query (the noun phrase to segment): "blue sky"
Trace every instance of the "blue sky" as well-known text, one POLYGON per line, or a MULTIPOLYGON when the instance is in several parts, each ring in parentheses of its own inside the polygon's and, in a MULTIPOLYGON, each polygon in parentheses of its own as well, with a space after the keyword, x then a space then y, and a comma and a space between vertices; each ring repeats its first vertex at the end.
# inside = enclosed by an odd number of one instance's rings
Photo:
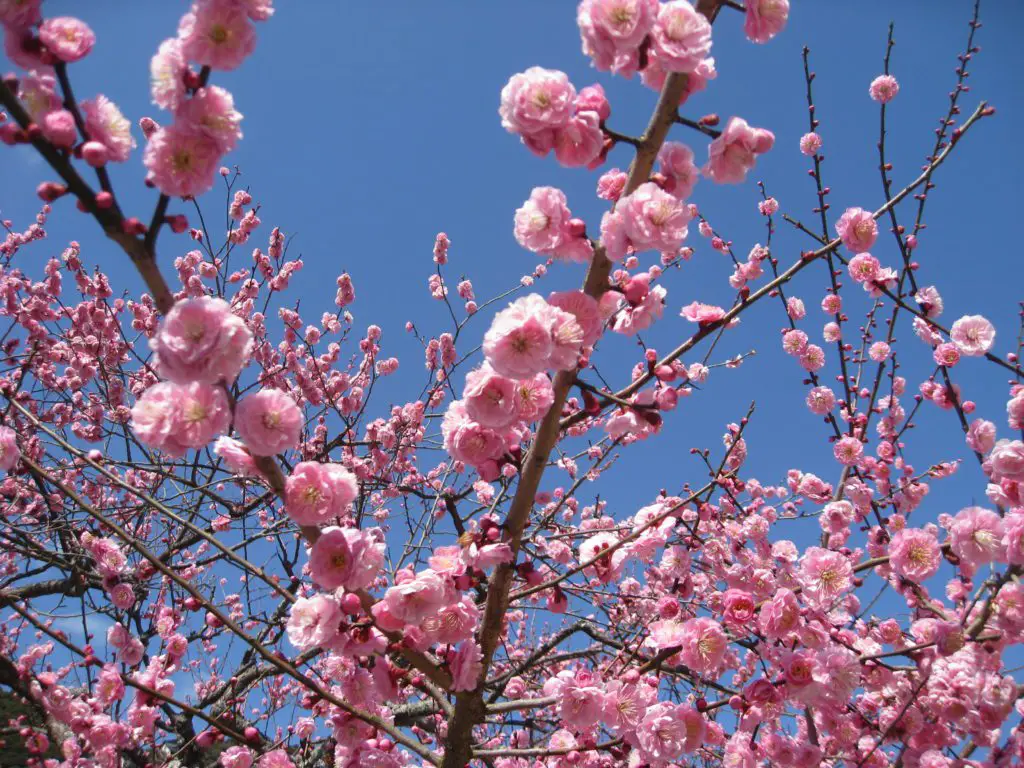
MULTIPOLYGON (((440 328, 447 311, 426 293, 433 236, 444 229, 453 241, 448 277, 471 276, 481 298, 513 286, 537 262, 512 239, 512 214, 537 184, 563 187, 572 209, 596 230, 605 203, 593 195, 597 174, 535 158, 501 128, 496 111, 500 89, 510 75, 533 65, 566 70, 577 87, 600 81, 610 93, 613 129, 640 134, 657 97, 642 85, 594 71, 581 53, 572 3, 531 1, 513 3, 389 3, 385 14, 377 4, 284 3, 271 21, 260 25, 258 50, 239 71, 215 74, 213 81, 231 89, 244 116, 244 140, 226 162, 239 166, 261 207, 261 219, 286 231, 306 262, 289 294, 310 321, 332 306, 335 275, 347 269, 356 281, 356 327, 383 326, 386 354, 400 355, 407 380, 393 379, 377 394, 399 403, 416 396, 422 383, 421 353, 402 329, 408 319, 427 332, 440 328)), ((762 179, 786 211, 809 222, 815 196, 796 142, 807 129, 800 50, 810 44, 833 213, 853 204, 874 209, 882 200, 877 168, 878 113, 866 86, 880 72, 888 21, 897 23, 892 68, 903 88, 890 109, 889 151, 896 188, 917 175, 952 86, 956 59, 966 40, 970 3, 797 3, 787 30, 769 45, 750 45, 742 35, 742 16, 725 8, 714 30, 718 79, 685 106, 684 115, 739 115, 776 133, 777 142, 743 186, 698 185, 693 200, 742 255, 766 237, 754 181, 762 179)), ((976 128, 938 175, 918 253, 922 284, 938 283, 946 302, 946 320, 981 311, 997 325, 1000 352, 1017 335, 1016 302, 1022 298, 1018 253, 1005 225, 1017 219, 1022 162, 1016 128, 1024 118, 1020 77, 1024 54, 1016 38, 1024 7, 1002 0, 982 4, 981 55, 972 63, 964 114, 984 97, 999 113, 976 128)), ((759 406, 747 436, 755 475, 775 483, 794 465, 831 480, 837 474, 822 423, 803 408, 802 372, 781 352, 776 334, 784 321, 778 303, 770 300, 744 315, 742 325, 722 339, 713 361, 756 348, 759 354, 737 370, 715 370, 705 390, 682 404, 656 442, 622 456, 630 487, 605 482, 604 496, 633 508, 662 488, 704 475, 687 451, 691 446, 719 447, 724 424, 742 416, 752 398, 759 406)), ((94 3, 85 16, 99 37, 94 54, 70 69, 80 99, 103 90, 134 122, 144 114, 166 120, 148 101, 148 60, 162 39, 172 34, 185 3, 94 3)), ((666 352, 692 331, 678 309, 694 300, 729 305, 728 262, 692 230, 695 258, 669 278, 666 317, 644 336, 645 343, 666 352)), ((139 288, 119 253, 64 200, 49 225, 50 241, 32 251, 39 265, 73 238, 82 242, 85 259, 112 270, 120 287, 139 288)), ((39 161, 26 148, 2 150, 1 215, 24 225, 37 207, 31 192, 46 173, 39 161)), ((918 466, 964 453, 954 415, 928 407, 907 442, 918 466)), ((953 372, 968 396, 983 404, 978 413, 1004 425, 1005 371, 968 359, 953 372)), ((114 172, 115 185, 127 211, 146 220, 157 195, 143 187, 140 152, 114 172)), ((960 476, 943 482, 942 502, 930 498, 931 516, 982 497, 982 476, 976 465, 966 464, 960 476)), ((816 339, 824 319, 817 307, 827 281, 824 265, 806 271, 788 291, 804 298, 810 311, 803 327, 816 339)), ((619 337, 605 340, 598 360, 607 379, 621 385, 637 355, 633 340, 619 337)), ((914 387, 930 364, 928 351, 902 326, 904 372, 914 387)), ((780 222, 773 249, 784 265, 811 243, 780 222)), ((544 292, 580 284, 581 268, 557 264, 538 288, 544 292)), ((159 247, 163 267, 190 248, 189 239, 164 232, 159 247)), ((852 331, 867 307, 858 290, 846 292, 852 331)), ((681 127, 672 134, 706 158, 705 137, 681 127)), ((884 232, 874 253, 886 264, 898 263, 893 240, 884 232)), ((81 13, 79 5, 47 0, 48 13, 81 13)), ((224 197, 218 187, 202 201, 207 212, 218 211, 224 197)), ((468 327, 468 341, 481 337, 490 314, 468 327)), ((627 148, 618 148, 607 166, 627 167, 627 148)))

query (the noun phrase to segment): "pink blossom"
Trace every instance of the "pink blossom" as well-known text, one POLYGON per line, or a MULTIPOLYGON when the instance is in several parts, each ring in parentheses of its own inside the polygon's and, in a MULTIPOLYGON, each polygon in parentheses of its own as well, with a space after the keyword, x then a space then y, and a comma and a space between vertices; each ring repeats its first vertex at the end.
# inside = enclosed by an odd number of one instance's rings
POLYGON ((723 621, 732 628, 746 632, 754 619, 756 604, 752 595, 745 590, 732 588, 726 591, 722 597, 723 621))
POLYGON ((748 39, 756 43, 766 43, 776 36, 786 25, 789 13, 789 0, 750 0, 746 4, 746 13, 744 27, 744 31, 748 39))
POLYGON ((675 705, 668 702, 661 702, 648 708, 636 732, 636 738, 644 760, 653 765, 666 765, 675 761, 684 753, 694 752, 702 745, 705 736, 706 726, 703 716, 695 710, 684 705, 675 705))
POLYGON ((247 448, 256 456, 271 456, 293 448, 298 444, 304 420, 302 412, 290 395, 278 389, 265 389, 243 398, 236 407, 235 426, 247 448))
POLYGON ((601 532, 584 540, 579 546, 579 558, 581 563, 591 563, 584 571, 590 578, 596 578, 604 584, 620 578, 623 565, 629 552, 625 547, 617 546, 619 539, 613 532, 601 532), (612 547, 617 547, 612 551, 608 552, 612 547))
POLYGON ((827 550, 820 547, 808 547, 800 561, 799 578, 804 589, 804 593, 818 607, 828 609, 847 592, 853 587, 853 571, 849 560, 838 552, 827 550))
POLYGON ((221 155, 215 142, 206 135, 185 126, 174 124, 157 131, 150 137, 144 153, 144 162, 158 189, 168 196, 193 197, 208 191, 212 186, 215 172, 220 162, 221 155))
POLYGON ((246 476, 255 475, 257 471, 252 457, 242 443, 230 437, 222 436, 217 439, 214 446, 214 453, 223 460, 229 469, 236 474, 246 476))
POLYGON ((934 534, 924 529, 904 528, 896 533, 889 545, 890 564, 897 574, 913 581, 920 583, 930 578, 938 571, 942 558, 938 542, 934 534))
POLYGON ((326 646, 330 644, 338 633, 338 629, 342 619, 342 612, 338 601, 329 595, 317 594, 310 598, 299 597, 292 605, 286 627, 288 638, 292 645, 302 650, 326 646))
POLYGON ((513 395, 517 419, 526 422, 538 420, 546 414, 553 402, 554 393, 551 381, 545 373, 539 373, 532 377, 515 382, 513 395))
POLYGON ((767 637, 775 639, 784 637, 800 626, 800 606, 795 594, 790 589, 780 588, 775 593, 772 598, 762 605, 758 618, 758 625, 760 629, 767 637))
POLYGON ((982 419, 975 419, 970 425, 966 437, 967 445, 973 450, 979 453, 986 454, 993 449, 995 444, 996 428, 993 423, 982 419))
POLYGON ((290 758, 286 750, 282 749, 276 749, 265 753, 260 757, 257 763, 257 768, 295 768, 294 762, 290 758))
POLYGON ((183 384, 195 381, 212 384, 222 381, 232 384, 250 357, 253 344, 253 336, 243 320, 232 312, 229 304, 221 298, 204 296, 176 302, 164 319, 150 345, 156 354, 155 364, 161 375, 174 382, 183 384))
POLYGON ((554 150, 557 161, 565 167, 595 167, 600 164, 600 156, 604 147, 604 134, 600 127, 600 119, 597 113, 592 111, 583 111, 576 114, 562 127, 555 131, 554 140, 554 150))
POLYGON ((805 370, 813 372, 819 370, 824 366, 825 360, 824 351, 818 345, 812 344, 808 344, 801 354, 799 360, 800 364, 805 370))
POLYGON ((584 0, 579 4, 577 18, 583 45, 583 52, 592 58, 597 69, 629 77, 633 75, 639 66, 639 47, 651 31, 657 17, 659 8, 658 0, 584 0))
POLYGON ((41 0, 0 0, 0 23, 11 29, 25 29, 41 20, 40 12, 41 0))
POLYGON ((515 213, 514 237, 523 248, 542 255, 560 256, 572 253, 566 248, 572 240, 577 238, 570 230, 571 213, 567 206, 565 194, 554 187, 537 187, 532 190, 530 198, 515 213))
POLYGON ((460 601, 444 606, 437 614, 427 617, 421 627, 431 643, 456 644, 471 638, 479 622, 480 612, 470 597, 464 596, 460 601))
POLYGON ((1024 510, 1014 510, 1007 514, 1003 521, 1004 527, 1004 535, 1001 544, 1005 548, 1007 556, 1007 562, 1012 565, 1024 565, 1024 510))
POLYGON ((171 458, 183 456, 189 449, 203 448, 218 434, 227 430, 231 417, 227 396, 220 388, 200 383, 181 385, 162 381, 148 388, 132 409, 131 413, 133 430, 140 441, 167 454, 171 458))
POLYGON ((366 531, 353 528, 329 527, 323 530, 313 546, 310 558, 310 567, 314 580, 324 589, 332 590, 342 587, 351 592, 367 587, 372 583, 383 564, 384 556, 384 543, 378 540, 377 529, 366 531))
POLYGON ((1008 400, 1006 406, 1008 422, 1008 426, 1012 429, 1024 429, 1024 387, 1019 387, 1012 398, 1008 400))
POLYGON ((954 516, 948 528, 951 549, 963 562, 965 567, 972 573, 978 567, 992 562, 1005 560, 1005 551, 1002 543, 1004 532, 1003 521, 996 512, 979 507, 973 506, 962 510, 954 516))
POLYGON ((549 294, 547 301, 552 306, 562 310, 572 315, 583 330, 583 346, 592 346, 601 335, 603 323, 596 300, 581 290, 569 290, 571 291, 555 292, 549 294))
POLYGON ((242 134, 240 127, 242 115, 235 110, 233 98, 230 92, 218 86, 207 86, 199 89, 190 99, 182 103, 176 114, 176 123, 207 137, 213 142, 218 153, 224 154, 234 149, 242 134))
POLYGON ((589 728, 600 720, 605 704, 604 695, 599 678, 587 670, 579 669, 574 672, 570 670, 564 670, 543 684, 543 695, 554 696, 558 701, 559 715, 564 723, 576 730, 589 728))
POLYGON ((874 243, 877 237, 878 231, 877 223, 870 212, 860 208, 852 207, 847 209, 836 223, 836 230, 846 247, 853 252, 858 254, 868 251, 874 243))
POLYGON ((950 331, 950 337, 961 353, 967 356, 981 356, 988 352, 993 346, 996 332, 992 324, 985 317, 978 315, 966 315, 955 321, 950 331))
POLYGON ((123 115, 117 106, 104 95, 98 95, 95 99, 82 101, 81 107, 85 120, 87 130, 91 139, 102 144, 107 149, 107 157, 110 161, 125 162, 137 144, 131 134, 131 123, 123 115))
POLYGON ((937 364, 947 367, 955 366, 960 361, 960 352, 958 348, 954 343, 949 342, 945 342, 938 345, 933 351, 933 358, 937 364))
POLYGON ((89 54, 95 43, 95 35, 89 26, 79 19, 72 17, 52 17, 43 21, 39 28, 39 38, 50 53, 60 61, 68 63, 77 61, 89 54))
POLYGON ((531 150, 543 157, 554 146, 555 130, 566 126, 573 114, 576 91, 564 72, 536 67, 532 67, 524 72, 514 75, 502 90, 499 112, 502 119, 502 125, 508 132, 520 135, 531 150))
POLYGON ((680 654, 685 664, 699 674, 713 674, 721 664, 728 646, 728 639, 720 624, 712 619, 705 617, 697 617, 683 622, 680 654))
POLYGON ((694 153, 689 147, 678 142, 665 142, 659 152, 657 159, 660 171, 669 180, 665 190, 680 200, 685 200, 691 195, 700 175, 700 171, 694 162, 694 153))
POLYGON ((253 761, 252 751, 245 747, 239 746, 230 746, 221 753, 218 759, 222 768, 251 768, 253 761))
POLYGON ((355 476, 341 465, 307 461, 298 463, 286 480, 285 509, 289 517, 300 525, 312 526, 319 525, 344 514, 359 492, 355 476))
POLYGON ((464 401, 458 400, 452 402, 446 412, 442 424, 442 431, 445 449, 457 460, 464 461, 479 468, 487 462, 496 460, 506 452, 506 443, 502 434, 494 430, 487 428, 472 420, 468 415, 464 401))
POLYGON ((725 311, 720 307, 704 304, 695 301, 689 305, 683 307, 681 311, 681 316, 692 322, 695 322, 702 326, 711 325, 723 319, 725 315, 725 311))
POLYGON ((44 135, 50 142, 59 147, 70 148, 76 143, 78 136, 73 116, 68 110, 59 109, 47 113, 43 119, 41 127, 44 135))
POLYGON ((602 240, 609 260, 620 261, 625 257, 628 248, 640 251, 651 249, 674 255, 688 233, 687 224, 690 218, 687 208, 677 199, 664 191, 652 182, 645 182, 629 195, 621 198, 613 211, 605 213, 601 225, 602 240))
POLYGON ((808 394, 806 400, 809 409, 814 413, 818 415, 824 415, 830 412, 834 406, 836 401, 836 397, 833 391, 829 387, 820 386, 812 389, 808 394))
POLYGON ((887 103, 893 99, 899 93, 899 85, 895 77, 886 74, 882 74, 875 78, 871 83, 869 87, 869 93, 872 99, 883 104, 887 103))
POLYGON ((770 151, 774 143, 774 134, 770 131, 749 126, 743 118, 731 117, 720 137, 713 140, 709 146, 709 160, 702 170, 703 174, 716 183, 740 183, 746 178, 746 174, 754 167, 757 155, 770 151))
POLYGON ((404 624, 419 625, 430 616, 436 615, 443 606, 450 603, 454 590, 447 580, 432 570, 426 569, 407 581, 397 583, 386 591, 384 598, 374 606, 373 612, 376 617, 382 609, 392 619, 404 624))
POLYGON ((833 450, 834 455, 838 462, 845 466, 855 466, 859 461, 863 453, 863 444, 859 439, 849 436, 844 436, 835 442, 833 450))
POLYGON ((235 70, 255 48, 256 40, 255 31, 246 15, 239 12, 235 4, 227 0, 200 0, 192 8, 191 12, 183 16, 179 25, 178 34, 185 58, 217 70, 235 70))
POLYGON ((492 368, 499 374, 513 378, 528 378, 550 367, 575 367, 576 356, 583 342, 583 330, 572 315, 548 304, 540 295, 531 294, 515 301, 495 317, 484 338, 483 351, 492 368))
POLYGON ((611 169, 603 174, 598 180, 597 189, 597 196, 603 200, 617 201, 620 197, 625 187, 629 175, 618 169, 611 169))
POLYGON ((482 652, 480 647, 474 640, 464 640, 449 658, 452 676, 451 691, 469 691, 475 689, 483 671, 482 658, 482 652))
POLYGON ((671 0, 660 5, 656 22, 651 32, 651 45, 657 56, 659 65, 667 71, 688 73, 694 71, 702 60, 709 54, 711 47, 711 26, 707 19, 686 0, 671 0))
POLYGON ((152 58, 150 64, 150 84, 153 103, 162 108, 173 111, 177 109, 186 98, 186 87, 184 79, 187 71, 187 63, 183 54, 180 39, 170 38, 161 43, 156 54, 152 58))
POLYGON ((5 426, 0 426, 0 469, 6 472, 10 472, 18 462, 21 455, 17 443, 17 436, 12 428, 5 426))
POLYGON ((994 444, 987 460, 986 465, 991 467, 991 476, 994 482, 1007 481, 1024 483, 1024 443, 1020 440, 1013 440, 1001 439, 994 444))
POLYGON ((487 363, 467 374, 463 397, 467 414, 472 419, 483 426, 496 429, 503 429, 517 420, 516 381, 495 373, 487 363))

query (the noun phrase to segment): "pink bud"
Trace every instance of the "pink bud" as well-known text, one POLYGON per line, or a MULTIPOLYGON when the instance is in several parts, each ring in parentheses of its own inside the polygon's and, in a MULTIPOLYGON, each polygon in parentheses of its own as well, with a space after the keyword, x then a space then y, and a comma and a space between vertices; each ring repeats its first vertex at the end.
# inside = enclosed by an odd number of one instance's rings
POLYGON ((90 141, 82 145, 82 158, 86 163, 92 167, 97 168, 104 166, 108 159, 108 151, 105 145, 97 141, 90 141))
POLYGON ((361 601, 357 595, 353 593, 346 593, 342 599, 341 604, 343 609, 347 614, 355 616, 360 614, 362 609, 361 601))

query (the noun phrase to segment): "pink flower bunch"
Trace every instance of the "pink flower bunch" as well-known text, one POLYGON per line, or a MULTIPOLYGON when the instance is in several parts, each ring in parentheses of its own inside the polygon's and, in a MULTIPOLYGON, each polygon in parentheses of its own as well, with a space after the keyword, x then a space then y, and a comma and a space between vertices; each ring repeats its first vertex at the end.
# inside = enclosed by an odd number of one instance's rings
POLYGON ((691 707, 664 702, 660 702, 648 708, 637 730, 632 737, 636 741, 644 760, 652 766, 665 766, 676 763, 682 754, 696 752, 705 741, 706 723, 704 716, 691 707))
POLYGON ((773 147, 775 138, 773 133, 765 129, 750 127, 743 118, 731 117, 720 137, 713 140, 709 146, 709 160, 702 170, 704 175, 717 183, 739 183, 745 180, 747 174, 755 165, 757 156, 768 151, 773 147))
POLYGON ((286 631, 290 643, 301 650, 308 650, 313 648, 329 646, 337 636, 342 618, 340 603, 331 595, 317 594, 309 598, 301 597, 292 604, 286 626, 286 631))
POLYGON ((578 98, 576 90, 564 72, 533 67, 524 72, 514 75, 502 90, 499 111, 503 126, 508 132, 519 135, 524 144, 538 156, 544 157, 554 148, 558 162, 569 167, 590 166, 601 159, 604 148, 604 137, 600 124, 608 114, 609 108, 602 89, 596 85, 581 91, 578 98))
POLYGON ((310 556, 310 568, 314 581, 324 589, 333 590, 341 587, 352 592, 365 588, 374 581, 383 563, 385 548, 382 532, 378 529, 363 530, 339 527, 329 527, 324 529, 314 544, 310 556))
POLYGON ((162 451, 172 458, 183 456, 189 449, 200 449, 227 430, 231 422, 231 412, 226 393, 221 388, 200 382, 181 384, 162 382, 149 387, 131 410, 131 423, 136 437, 146 445, 162 451))
POLYGON ((550 368, 560 369, 574 369, 584 342, 584 330, 573 314, 550 304, 537 294, 531 294, 517 300, 496 315, 484 338, 483 349, 485 357, 493 370, 504 376, 517 379, 528 379, 550 368))
POLYGON ((358 494, 358 484, 354 475, 340 464, 307 461, 297 464, 287 479, 285 489, 285 511, 298 525, 315 526, 344 515, 358 494))
POLYGON ((581 220, 572 219, 564 193, 554 187, 537 187, 532 190, 530 198, 515 212, 514 236, 522 247, 532 252, 560 259, 581 262, 589 261, 593 254, 592 247, 585 235, 585 225, 581 220))
POLYGON ((150 63, 151 91, 154 104, 174 112, 174 122, 149 134, 144 160, 153 182, 165 195, 194 197, 210 189, 224 154, 231 151, 242 136, 240 126, 242 115, 235 109, 232 95, 225 89, 204 84, 188 67, 189 60, 218 71, 236 69, 255 48, 256 32, 251 22, 266 20, 273 12, 270 0, 200 0, 181 18, 177 37, 163 41, 150 63))
POLYGON ((163 377, 180 384, 199 382, 211 384, 222 382, 233 383, 250 357, 253 346, 253 335, 242 318, 232 312, 229 304, 221 298, 205 296, 178 301, 162 321, 159 330, 150 343, 156 355, 155 366, 163 377))
POLYGON ((669 72, 686 73, 693 72, 708 55, 711 48, 711 25, 703 14, 699 13, 688 0, 671 0, 660 4, 656 21, 650 33, 651 50, 660 68, 669 72))
POLYGON ((600 305, 603 316, 610 318, 611 330, 626 335, 631 335, 648 328, 663 315, 667 290, 661 285, 650 285, 655 276, 655 269, 650 271, 631 276, 624 270, 618 277, 620 291, 607 291, 601 296, 600 305))
POLYGON ((653 249, 674 257, 688 233, 689 211, 681 201, 652 182, 645 182, 629 195, 620 198, 614 210, 604 213, 601 224, 602 243, 605 247, 607 257, 613 261, 621 261, 628 253, 653 249))
POLYGON ((639 50, 641 45, 651 32, 658 17, 659 0, 584 0, 578 6, 577 19, 583 45, 583 52, 592 58, 595 68, 630 77, 638 70, 640 61, 639 50))

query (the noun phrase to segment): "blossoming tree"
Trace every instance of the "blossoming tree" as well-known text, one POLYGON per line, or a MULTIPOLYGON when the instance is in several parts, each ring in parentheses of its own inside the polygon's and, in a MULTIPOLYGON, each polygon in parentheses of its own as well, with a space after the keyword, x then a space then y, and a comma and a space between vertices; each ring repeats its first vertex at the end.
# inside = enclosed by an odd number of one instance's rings
POLYGON ((79 101, 70 76, 97 41, 86 21, 46 15, 38 0, 0 0, 6 54, 20 69, 0 82, 0 141, 33 147, 47 164, 35 223, 6 222, 0 257, 2 295, 0 603, 0 683, 17 704, 3 737, 32 766, 492 766, 496 768, 644 766, 1006 766, 1024 761, 1012 656, 1024 635, 1024 384, 1017 352, 981 313, 946 320, 940 288, 928 283, 914 258, 933 179, 974 126, 994 113, 984 102, 968 104, 966 80, 979 26, 977 4, 933 151, 918 176, 897 182, 885 153, 886 105, 899 95, 888 62, 868 89, 880 112, 879 198, 831 215, 807 52, 804 56, 809 132, 789 139, 806 157, 816 196, 813 224, 789 216, 750 174, 777 136, 740 118, 686 117, 688 97, 716 82, 712 25, 740 25, 752 43, 769 43, 788 22, 789 0, 582 0, 576 12, 583 51, 600 73, 638 80, 659 96, 641 136, 617 132, 601 85, 576 88, 565 73, 534 66, 512 76, 500 94, 500 124, 531 153, 594 176, 607 210, 599 222, 574 217, 562 189, 538 185, 513 216, 516 242, 542 259, 534 276, 507 294, 479 304, 470 281, 448 280, 448 236, 436 235, 431 293, 451 310, 452 326, 421 336, 430 382, 390 409, 372 397, 377 382, 398 369, 374 325, 359 337, 349 310, 356 291, 348 274, 337 277, 336 307, 312 323, 284 303, 302 266, 278 227, 245 257, 261 224, 253 196, 223 164, 241 138, 241 116, 216 74, 242 66, 255 49, 257 24, 273 23, 271 0, 198 0, 151 59, 153 116, 132 124, 104 94, 79 101), (718 451, 695 451, 707 480, 671 479, 672 490, 638 491, 633 510, 612 511, 598 495, 619 454, 670 441, 678 404, 707 380, 711 352, 752 306, 779 303, 782 348, 793 358, 836 468, 831 481, 793 467, 784 479, 751 476, 744 433, 755 411, 743 405, 718 451), (680 313, 695 329, 666 354, 644 347, 626 383, 614 388, 596 373, 604 337, 638 335, 663 317, 669 273, 693 255, 692 230, 732 261, 731 306, 689 302, 680 313), (767 225, 767 240, 741 259, 698 208, 703 184, 748 184, 767 225), (58 214, 101 228, 145 282, 146 294, 119 299, 118 277, 95 270, 76 241, 42 262, 48 220, 58 214), (964 456, 918 470, 905 452, 904 431, 943 409, 964 433, 964 456), (930 487, 957 471, 960 459, 980 463, 987 501, 935 517, 922 502, 930 487), (1004 424, 983 420, 956 381, 960 364, 994 365, 1007 377, 1004 424), (107 166, 141 159, 147 184, 161 193, 151 216, 138 217, 139 202, 116 193, 107 166), (176 209, 210 190, 221 176, 228 191, 226 236, 176 209), (788 285, 804 269, 828 272, 820 330, 788 285), (555 261, 580 274, 581 289, 540 293, 531 287, 555 261), (918 382, 901 376, 896 354, 933 358, 933 373, 918 382), (795 518, 821 536, 800 550, 780 525, 795 518), (84 618, 84 643, 52 619, 72 606, 84 618), (615 144, 636 150, 628 171, 602 167, 615 144), (779 225, 805 244, 793 254, 771 246, 779 225), (106 636, 89 635, 87 614, 108 620, 106 636), (866 306, 863 326, 850 321, 858 301, 866 306), (897 348, 897 328, 914 330, 897 348))

